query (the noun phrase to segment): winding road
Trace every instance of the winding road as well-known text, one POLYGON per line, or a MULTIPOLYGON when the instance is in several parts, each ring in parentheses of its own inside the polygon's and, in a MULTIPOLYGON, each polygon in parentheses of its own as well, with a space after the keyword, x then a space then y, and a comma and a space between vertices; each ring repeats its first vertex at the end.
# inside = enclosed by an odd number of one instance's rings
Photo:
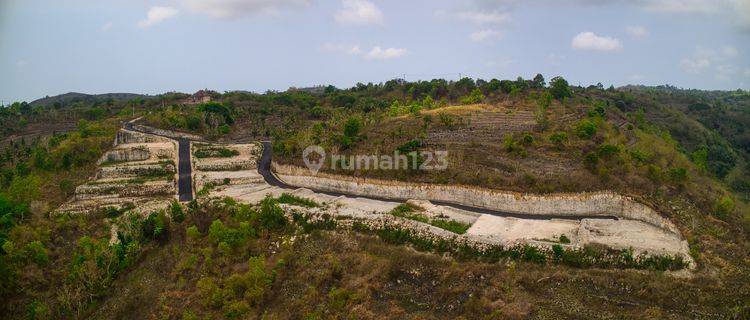
MULTIPOLYGON (((509 217, 536 220, 548 220, 555 219, 570 220, 595 219, 618 220, 617 216, 597 215, 573 215, 567 216, 527 214, 506 212, 474 207, 449 202, 429 200, 436 205, 445 206, 476 213, 504 217, 509 217)), ((270 141, 263 141, 263 152, 258 167, 258 171, 263 177, 267 184, 284 189, 298 189, 297 187, 291 186, 278 179, 271 171, 272 155, 272 145, 270 141)), ((338 197, 339 196, 367 198, 367 199, 383 201, 403 201, 403 199, 397 199, 369 196, 363 196, 351 194, 311 189, 314 192, 338 197)))
MULTIPOLYGON (((193 199, 192 184, 192 174, 190 146, 191 139, 174 135, 167 135, 141 129, 132 125, 137 119, 124 123, 123 127, 128 130, 170 138, 178 141, 178 152, 179 156, 178 171, 178 192, 180 201, 189 201, 193 199)), ((505 212, 469 206, 448 202, 430 200, 433 204, 481 214, 485 214, 502 217, 508 217, 535 220, 550 220, 554 219, 569 220, 594 219, 619 220, 615 215, 574 215, 566 216, 529 214, 505 212)), ((284 189, 294 190, 299 188, 287 184, 277 178, 271 171, 271 165, 273 158, 272 142, 268 141, 262 141, 263 149, 262 153, 258 166, 258 171, 268 185, 284 189)), ((397 199, 369 196, 360 196, 360 195, 311 189, 311 191, 336 197, 340 196, 364 198, 381 201, 402 201, 405 199, 397 199)))

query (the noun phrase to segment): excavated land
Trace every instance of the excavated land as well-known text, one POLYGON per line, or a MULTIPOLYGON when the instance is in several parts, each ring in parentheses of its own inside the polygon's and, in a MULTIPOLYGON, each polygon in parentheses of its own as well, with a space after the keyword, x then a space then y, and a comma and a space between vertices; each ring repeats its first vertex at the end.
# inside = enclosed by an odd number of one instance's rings
MULTIPOLYGON (((625 196, 609 192, 574 194, 531 195, 459 186, 421 185, 388 181, 360 180, 349 177, 320 174, 313 176, 304 168, 274 164, 273 169, 277 178, 287 184, 301 188, 290 193, 307 197, 313 200, 331 204, 329 214, 378 219, 404 201, 424 209, 427 216, 441 216, 450 220, 471 224, 465 234, 456 236, 471 242, 508 246, 525 245, 548 247, 556 244, 572 248, 582 248, 589 245, 600 245, 619 250, 631 250, 638 255, 665 255, 682 257, 691 268, 695 265, 689 254, 688 244, 674 224, 649 207, 625 196), (335 197, 310 191, 303 188, 391 200, 387 201, 358 198, 335 197), (478 213, 449 206, 434 204, 430 201, 494 210, 495 214, 478 213), (346 208, 349 203, 354 208, 346 208), (523 219, 517 215, 527 215, 523 219)), ((239 195, 243 199, 258 201, 264 191, 277 195, 282 192, 275 187, 239 195)))
POLYGON ((191 145, 191 156, 194 175, 195 187, 199 194, 204 194, 213 189, 222 189, 228 186, 237 185, 251 185, 263 183, 263 177, 257 172, 257 160, 261 151, 261 146, 254 144, 212 144, 200 142, 193 142, 191 145))
POLYGON ((56 213, 86 213, 105 208, 129 208, 136 212, 147 213, 166 207, 173 201, 176 193, 176 182, 177 142, 168 138, 122 129, 116 135, 113 149, 108 151, 98 160, 99 168, 95 176, 88 182, 77 187, 74 196, 67 202, 57 209, 56 213))
MULTIPOLYGON (((312 219, 334 218, 343 227, 359 224, 371 228, 396 227, 406 229, 426 238, 459 241, 481 249, 499 245, 505 247, 530 245, 548 250, 555 244, 572 250, 594 245, 620 250, 631 250, 635 255, 681 257, 691 269, 695 267, 686 242, 675 225, 648 206, 628 197, 609 192, 574 194, 531 195, 463 186, 416 184, 324 174, 313 175, 305 168, 277 164, 270 161, 270 149, 265 150, 261 144, 215 144, 192 141, 190 145, 191 164, 197 198, 231 197, 240 202, 256 204, 269 195, 275 197, 287 194, 314 201, 320 205, 312 207, 292 204, 281 204, 287 212, 302 212, 312 219), (398 211, 404 208, 403 203, 416 212, 398 215, 398 211)), ((144 214, 166 208, 176 197, 178 142, 170 138, 123 129, 117 135, 113 148, 101 157, 97 174, 89 182, 78 187, 73 198, 56 211, 60 213, 83 213, 110 207, 129 210, 144 214)))

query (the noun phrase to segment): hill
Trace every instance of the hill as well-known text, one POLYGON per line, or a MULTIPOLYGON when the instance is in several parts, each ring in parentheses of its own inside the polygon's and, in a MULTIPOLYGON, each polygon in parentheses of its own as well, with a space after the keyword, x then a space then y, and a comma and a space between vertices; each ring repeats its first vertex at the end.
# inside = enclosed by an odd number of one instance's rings
POLYGON ((51 106, 56 103, 60 105, 67 105, 77 103, 93 104, 99 102, 113 101, 137 99, 150 97, 147 95, 128 93, 116 93, 94 94, 88 94, 73 92, 66 93, 54 96, 48 96, 33 101, 29 103, 32 106, 51 106))
POLYGON ((244 92, 212 93, 210 102, 188 104, 181 93, 111 102, 78 100, 70 110, 15 105, 0 114, 10 136, 62 119, 76 126, 71 131, 13 143, 3 160, 0 178, 0 297, 2 318, 249 318, 344 318, 354 313, 362 318, 747 318, 750 313, 750 211, 748 207, 748 93, 743 91, 706 91, 634 86, 615 88, 569 86, 564 78, 527 80, 442 80, 359 84, 348 89, 329 87, 259 94, 244 92), (446 184, 539 194, 613 190, 647 204, 676 225, 698 267, 690 272, 666 272, 657 267, 640 270, 592 267, 585 258, 609 253, 604 247, 587 247, 581 257, 541 258, 531 250, 502 255, 448 250, 392 230, 339 229, 330 221, 307 221, 300 215, 281 216, 290 201, 315 206, 306 199, 271 197, 254 206, 230 199, 215 199, 174 206, 165 211, 136 216, 126 210, 103 210, 86 215, 49 215, 83 183, 95 184, 96 160, 110 148, 119 122, 141 116, 150 126, 198 134, 217 142, 273 141, 274 161, 302 166, 305 147, 318 144, 330 154, 342 155, 336 163, 328 156, 323 173, 389 181, 446 184), (421 165, 430 160, 419 152, 448 151, 446 170, 345 168, 353 155, 389 155, 398 151, 421 165), (111 224, 122 217, 133 217, 127 226, 112 234, 111 224))

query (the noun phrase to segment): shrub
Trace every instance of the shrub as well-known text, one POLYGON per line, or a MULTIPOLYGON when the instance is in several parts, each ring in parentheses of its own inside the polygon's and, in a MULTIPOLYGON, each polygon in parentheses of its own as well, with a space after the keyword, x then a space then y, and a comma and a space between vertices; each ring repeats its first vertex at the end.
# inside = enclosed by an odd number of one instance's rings
POLYGON ((229 133, 230 131, 230 126, 226 124, 225 124, 218 127, 218 132, 221 134, 225 135, 229 133))
POLYGON ((584 139, 589 139, 593 137, 596 133, 597 129, 597 125, 593 122, 587 119, 583 119, 574 127, 574 132, 579 138, 584 139))
POLYGON ((484 95, 480 89, 476 88, 477 89, 472 90, 470 94, 460 99, 461 104, 476 104, 481 102, 485 100, 486 97, 484 95))
POLYGON ((185 218, 185 214, 182 207, 178 202, 174 201, 173 201, 170 207, 170 213, 171 217, 174 222, 179 223, 183 222, 185 218))
POLYGON ((258 221, 261 227, 269 230, 280 229, 284 227, 288 222, 287 218, 284 216, 284 212, 278 205, 275 199, 270 196, 268 196, 261 201, 261 209, 258 216, 258 221))
POLYGON ((149 214, 147 218, 142 222, 141 227, 142 236, 146 239, 153 240, 157 240, 162 242, 168 239, 169 233, 169 221, 164 212, 165 211, 160 211, 153 213, 149 214))
POLYGON ((675 167, 677 168, 670 168, 667 175, 669 179, 672 183, 679 184, 686 182, 688 179, 688 174, 687 169, 679 167, 675 167))
POLYGON ((464 223, 458 221, 450 220, 438 219, 434 219, 429 222, 429 224, 442 229, 450 231, 457 234, 464 234, 472 225, 464 223))
POLYGON ((584 157, 584 166, 588 169, 592 171, 594 171, 596 168, 598 164, 599 160, 599 156, 594 152, 588 152, 584 157))
POLYGON ((389 213, 394 216, 404 218, 421 222, 428 223, 429 219, 425 216, 421 214, 415 212, 417 208, 411 205, 407 204, 401 204, 394 209, 389 213))
POLYGON ((534 136, 529 133, 526 133, 522 136, 522 140, 523 144, 528 146, 529 145, 533 144, 534 140, 534 136))
POLYGON ((194 239, 196 239, 200 237, 201 235, 197 227, 197 226, 194 225, 189 227, 186 230, 186 234, 189 238, 194 239))
POLYGON ((608 159, 615 155, 619 153, 620 149, 618 146, 607 144, 603 144, 598 147, 598 155, 602 158, 608 159))
POLYGON ((559 238, 560 243, 567 244, 569 244, 571 242, 569 238, 566 235, 562 234, 559 238))
POLYGON ((557 132, 553 134, 552 134, 549 139, 558 149, 562 149, 567 141, 568 141, 568 137, 567 133, 563 132, 557 132))
POLYGON ((727 196, 724 196, 717 200, 714 206, 714 213, 718 218, 722 219, 726 219, 735 209, 736 205, 732 198, 727 196))
POLYGON ((320 205, 314 201, 309 199, 300 197, 286 193, 282 193, 282 195, 278 197, 277 202, 281 203, 300 206, 310 208, 315 207, 319 207, 320 205))

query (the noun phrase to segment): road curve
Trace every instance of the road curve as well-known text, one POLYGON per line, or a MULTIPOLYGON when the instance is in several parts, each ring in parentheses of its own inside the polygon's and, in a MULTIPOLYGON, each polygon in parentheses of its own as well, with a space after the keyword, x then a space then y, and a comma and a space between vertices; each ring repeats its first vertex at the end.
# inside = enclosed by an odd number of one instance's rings
MULTIPOLYGON (((528 214, 505 212, 441 201, 430 201, 434 204, 482 214, 488 214, 494 216, 536 220, 550 220, 554 219, 569 220, 594 219, 618 220, 617 216, 597 215, 571 215, 565 216, 528 214)), ((190 149, 190 139, 186 138, 179 138, 179 159, 178 170, 179 176, 178 183, 179 197, 180 201, 189 201, 193 199, 192 186, 192 169, 190 163, 191 156, 190 149)), ((258 166, 258 171, 264 179, 267 184, 284 189, 294 190, 298 188, 280 181, 271 171, 272 157, 273 153, 271 141, 262 141, 263 150, 258 166)), ((383 201, 403 201, 403 199, 395 199, 371 196, 366 197, 358 195, 327 191, 315 189, 310 189, 314 192, 333 196, 357 197, 383 201)), ((133 121, 123 123, 123 127, 128 130, 149 134, 167 137, 171 139, 175 138, 151 132, 146 132, 133 126, 133 121)))
MULTIPOLYGON (((537 220, 549 220, 553 219, 570 220, 595 219, 618 220, 617 216, 595 215, 573 215, 565 216, 513 213, 474 207, 454 203, 439 201, 433 201, 429 201, 434 204, 482 214, 487 214, 495 216, 537 220)), ((267 184, 285 189, 297 189, 297 187, 291 186, 278 179, 271 171, 272 153, 273 153, 271 141, 262 141, 263 148, 262 155, 258 167, 258 171, 263 177, 267 184)), ((403 201, 403 199, 394 199, 371 196, 364 196, 335 192, 312 189, 311 190, 315 192, 333 196, 338 196, 357 197, 383 201, 403 201)))

